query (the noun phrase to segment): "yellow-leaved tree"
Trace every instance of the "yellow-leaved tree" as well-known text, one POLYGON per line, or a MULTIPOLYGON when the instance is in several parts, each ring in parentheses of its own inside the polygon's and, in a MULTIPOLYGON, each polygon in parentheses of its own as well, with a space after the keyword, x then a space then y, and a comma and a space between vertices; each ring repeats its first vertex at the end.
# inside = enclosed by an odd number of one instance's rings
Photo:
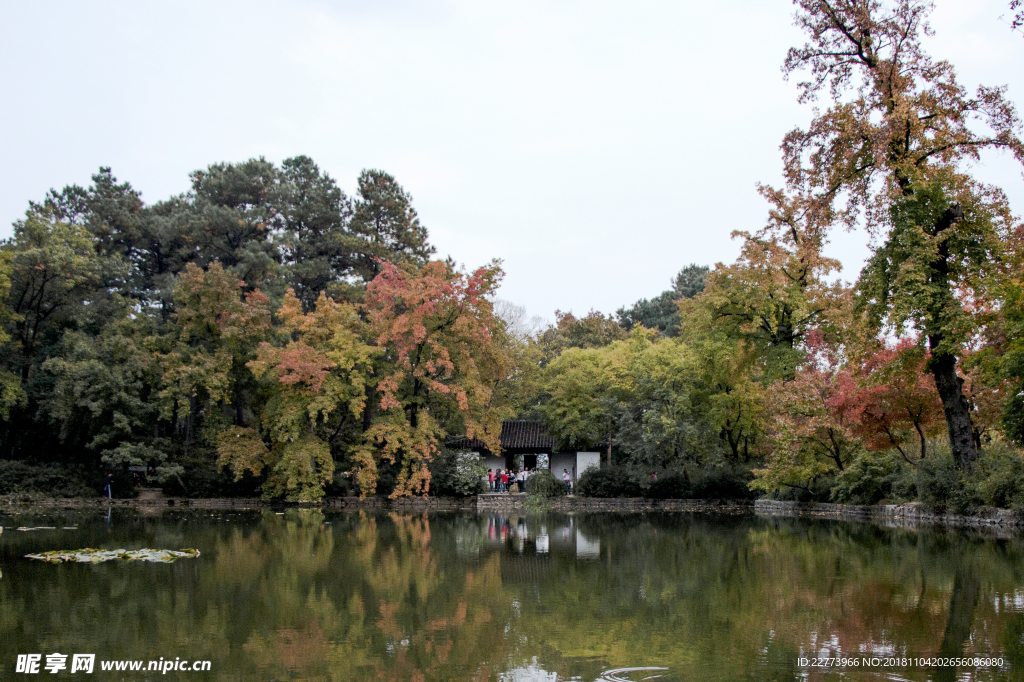
POLYGON ((325 484, 331 480, 335 468, 331 448, 332 434, 337 434, 346 422, 358 420, 364 408, 364 386, 374 349, 364 343, 361 334, 363 324, 354 306, 334 301, 321 292, 313 311, 305 314, 294 291, 289 288, 278 314, 283 344, 259 343, 256 358, 247 363, 252 373, 261 381, 266 399, 258 415, 259 429, 236 424, 218 436, 219 465, 230 469, 238 479, 247 470, 257 475, 266 468, 268 475, 263 487, 264 497, 311 503, 322 498, 325 484))

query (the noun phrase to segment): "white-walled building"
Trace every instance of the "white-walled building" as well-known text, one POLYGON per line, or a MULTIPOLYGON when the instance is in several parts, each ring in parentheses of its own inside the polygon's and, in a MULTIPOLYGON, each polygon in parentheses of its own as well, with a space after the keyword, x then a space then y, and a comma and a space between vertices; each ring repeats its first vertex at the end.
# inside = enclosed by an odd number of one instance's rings
POLYGON ((529 469, 549 468, 560 481, 564 471, 568 471, 574 482, 587 468, 600 466, 600 453, 596 451, 558 450, 555 438, 549 434, 542 421, 506 420, 502 425, 500 440, 502 453, 493 454, 482 441, 461 436, 449 436, 446 442, 447 447, 455 449, 466 449, 477 453, 483 460, 485 466, 490 469, 507 469, 518 470, 522 465, 529 469))

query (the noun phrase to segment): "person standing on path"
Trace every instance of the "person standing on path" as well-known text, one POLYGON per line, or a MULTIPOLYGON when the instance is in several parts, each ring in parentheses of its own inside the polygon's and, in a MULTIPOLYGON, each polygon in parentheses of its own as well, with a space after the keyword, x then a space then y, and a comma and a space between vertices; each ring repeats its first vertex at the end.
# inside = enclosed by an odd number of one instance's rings
POLYGON ((488 474, 489 492, 495 492, 495 473, 493 468, 488 468, 488 474))
POLYGON ((572 490, 572 483, 571 476, 567 469, 563 469, 563 480, 566 486, 566 490, 567 494, 571 494, 572 490))

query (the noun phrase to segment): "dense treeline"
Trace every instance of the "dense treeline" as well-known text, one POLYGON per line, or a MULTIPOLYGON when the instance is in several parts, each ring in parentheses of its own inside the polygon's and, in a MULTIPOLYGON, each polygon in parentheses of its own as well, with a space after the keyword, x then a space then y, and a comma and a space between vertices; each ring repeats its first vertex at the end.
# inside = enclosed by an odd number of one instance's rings
POLYGON ((102 168, 89 188, 70 186, 32 205, 3 247, 4 327, 1 415, 4 458, 125 470, 129 466, 151 466, 160 480, 186 488, 192 472, 227 468, 238 476, 256 476, 266 495, 298 500, 318 499, 335 478, 335 460, 356 471, 360 490, 373 493, 378 477, 400 494, 427 490, 427 467, 446 431, 467 431, 492 441, 501 417, 513 414, 498 382, 509 375, 502 326, 494 323, 490 296, 502 277, 495 263, 466 274, 447 262, 428 261, 434 250, 407 194, 389 174, 374 170, 360 174, 356 197, 348 197, 308 158, 296 157, 277 166, 260 159, 193 172, 191 192, 148 206, 137 191, 102 168))
POLYGON ((386 172, 363 171, 350 198, 308 158, 215 165, 193 174, 191 192, 151 205, 104 168, 87 188, 71 186, 34 203, 0 251, 3 335, 0 405, 4 459, 122 469, 130 465, 153 467, 158 478, 188 494, 228 494, 259 486, 265 496, 309 501, 340 490, 399 495, 473 489, 476 469, 442 446, 448 433, 480 438, 495 448, 502 418, 544 418, 565 448, 605 448, 614 466, 579 488, 608 494, 693 495, 756 490, 775 495, 863 502, 920 498, 936 506, 1023 505, 1024 367, 1024 232, 1000 190, 976 181, 968 171, 982 149, 1006 150, 1024 163, 1020 121, 1002 89, 981 87, 973 97, 958 82, 951 64, 931 59, 921 47, 929 7, 904 0, 890 5, 805 1, 796 16, 809 41, 788 53, 785 74, 803 74, 801 100, 827 99, 806 129, 794 129, 782 142, 785 186, 759 188, 770 207, 767 223, 755 232, 737 231, 741 256, 731 265, 687 266, 661 295, 621 308, 616 315, 557 313, 555 323, 542 329, 494 295, 502 274, 496 262, 468 273, 437 259, 407 194, 386 172), (838 262, 822 255, 832 230, 859 225, 873 235, 873 256, 853 285, 837 280, 838 262))

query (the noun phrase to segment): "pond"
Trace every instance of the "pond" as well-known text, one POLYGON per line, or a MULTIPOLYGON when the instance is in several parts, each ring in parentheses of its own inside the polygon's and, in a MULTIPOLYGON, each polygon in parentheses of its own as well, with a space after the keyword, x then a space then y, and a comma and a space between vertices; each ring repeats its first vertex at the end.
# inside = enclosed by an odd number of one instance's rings
POLYGON ((0 636, 4 653, 0 679, 26 679, 31 654, 45 679, 84 677, 71 671, 73 655, 95 654, 93 679, 301 680, 778 680, 811 679, 1009 680, 1024 679, 1024 543, 965 531, 887 529, 859 522, 697 514, 496 515, 323 512, 316 510, 143 512, 121 508, 109 513, 59 511, 0 514, 0 636), (138 550, 199 550, 164 562, 137 560, 47 563, 24 555, 83 548, 138 550), (935 667, 931 659, 978 655, 983 666, 935 667), (816 668, 814 659, 847 658, 846 668, 816 668), (53 653, 66 656, 66 668, 44 669, 53 653), (132 662, 140 661, 141 673, 117 672, 132 662))

